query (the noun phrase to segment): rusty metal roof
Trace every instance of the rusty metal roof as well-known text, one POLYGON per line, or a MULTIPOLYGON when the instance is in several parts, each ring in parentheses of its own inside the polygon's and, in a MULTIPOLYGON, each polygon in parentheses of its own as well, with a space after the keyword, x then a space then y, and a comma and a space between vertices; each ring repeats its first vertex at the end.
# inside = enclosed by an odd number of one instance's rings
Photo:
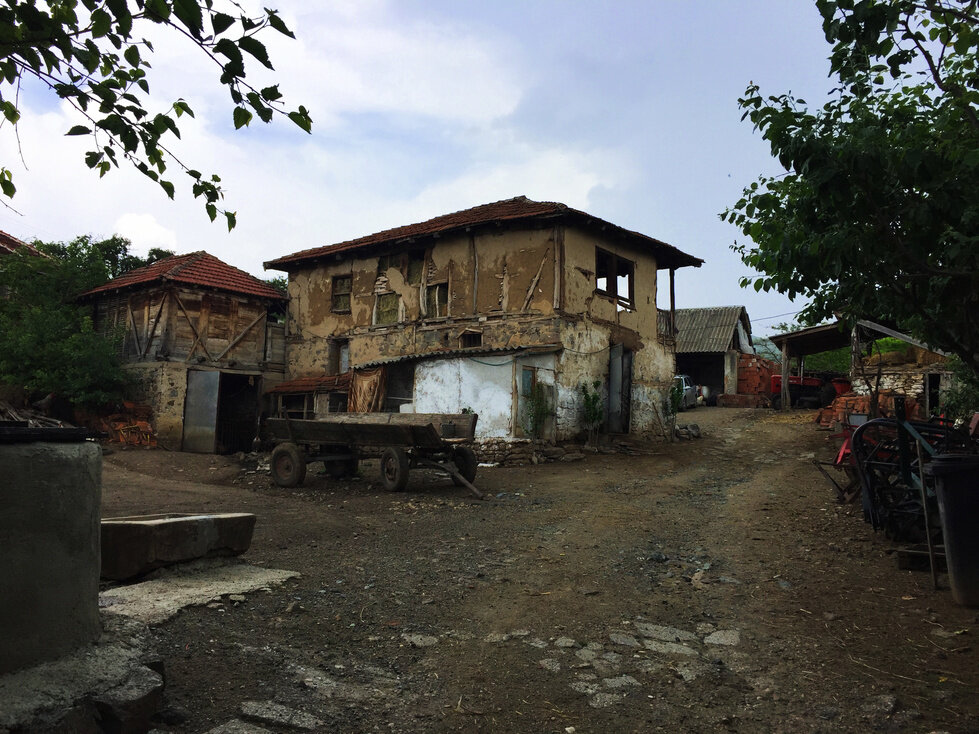
POLYGON ((746 310, 743 306, 679 309, 675 311, 676 319, 675 323, 677 331, 676 353, 715 353, 724 352, 732 348, 734 334, 739 321, 743 318, 746 332, 750 339, 750 322, 746 310))
POLYGON ((172 256, 126 273, 82 294, 80 298, 156 283, 170 282, 193 286, 201 286, 234 293, 281 301, 288 300, 280 292, 262 280, 234 267, 203 251, 188 254, 172 256))
POLYGON ((46 256, 32 245, 28 244, 5 232, 0 229, 0 255, 11 254, 22 249, 29 254, 37 256, 46 256))
POLYGON ((649 252, 655 256, 659 268, 699 267, 703 261, 657 239, 629 230, 557 202, 537 202, 521 196, 484 205, 433 218, 423 222, 398 227, 340 243, 300 251, 264 263, 265 269, 277 269, 290 272, 307 267, 315 261, 372 246, 406 244, 422 239, 475 228, 506 223, 538 221, 572 221, 584 227, 602 230, 608 236, 616 237, 626 245, 649 252))

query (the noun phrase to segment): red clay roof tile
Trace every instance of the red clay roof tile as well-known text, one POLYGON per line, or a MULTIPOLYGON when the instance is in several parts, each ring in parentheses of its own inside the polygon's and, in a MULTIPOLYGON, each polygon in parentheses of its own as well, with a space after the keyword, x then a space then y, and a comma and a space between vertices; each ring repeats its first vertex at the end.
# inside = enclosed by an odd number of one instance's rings
POLYGON ((29 254, 39 256, 45 256, 37 248, 16 238, 3 231, 0 231, 0 255, 5 254, 11 254, 23 247, 29 254))
POLYGON ((281 293, 265 282, 243 271, 233 267, 206 252, 200 251, 191 254, 173 256, 128 272, 84 293, 82 297, 159 282, 171 282, 210 288, 267 299, 287 300, 281 293))
POLYGON ((441 216, 419 223, 398 227, 337 244, 304 250, 263 263, 266 269, 294 270, 317 259, 373 245, 399 243, 406 240, 450 232, 490 223, 544 218, 575 219, 585 224, 607 229, 637 246, 651 251, 658 258, 660 267, 700 266, 703 261, 659 240, 623 228, 557 202, 537 202, 521 196, 484 205, 441 216))

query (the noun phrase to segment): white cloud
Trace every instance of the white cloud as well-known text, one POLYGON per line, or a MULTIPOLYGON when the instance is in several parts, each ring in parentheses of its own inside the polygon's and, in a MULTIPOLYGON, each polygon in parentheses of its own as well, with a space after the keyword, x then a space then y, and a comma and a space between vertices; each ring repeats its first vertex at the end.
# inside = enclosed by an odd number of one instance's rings
POLYGON ((125 213, 116 220, 113 232, 130 240, 132 244, 131 253, 145 256, 151 248, 158 248, 176 251, 179 243, 175 232, 159 223, 154 215, 149 213, 125 213))

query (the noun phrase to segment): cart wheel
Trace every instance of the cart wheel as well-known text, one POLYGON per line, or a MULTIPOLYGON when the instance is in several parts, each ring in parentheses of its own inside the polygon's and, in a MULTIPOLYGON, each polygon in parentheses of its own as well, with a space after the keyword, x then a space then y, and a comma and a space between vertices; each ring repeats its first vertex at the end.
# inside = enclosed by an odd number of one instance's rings
POLYGON ((356 475, 359 467, 359 461, 356 457, 352 459, 324 462, 326 472, 331 478, 340 479, 356 475))
POLYGON ((270 463, 271 474, 274 482, 278 485, 284 487, 293 487, 303 483, 306 473, 306 463, 304 453, 294 443, 283 443, 276 446, 272 451, 270 463))
MULTIPOLYGON (((472 483, 476 477, 478 462, 475 452, 470 447, 464 446, 456 446, 452 453, 452 459, 458 471, 468 482, 472 483)), ((457 478, 453 476, 453 481, 458 487, 463 485, 457 478)))
POLYGON ((389 447, 383 450, 380 461, 382 484, 386 490, 396 492, 403 491, 407 484, 409 468, 409 462, 407 454, 403 449, 396 447, 389 447))

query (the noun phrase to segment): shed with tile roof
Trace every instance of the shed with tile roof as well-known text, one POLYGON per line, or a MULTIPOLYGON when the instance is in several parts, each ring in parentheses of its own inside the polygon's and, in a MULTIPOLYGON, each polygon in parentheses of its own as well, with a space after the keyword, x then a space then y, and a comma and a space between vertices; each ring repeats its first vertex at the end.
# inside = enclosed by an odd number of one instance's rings
POLYGON ((81 295, 80 300, 93 304, 96 328, 119 339, 121 354, 135 380, 135 398, 152 406, 158 441, 167 447, 206 453, 250 450, 257 431, 263 392, 284 380, 284 317, 287 298, 269 284, 204 252, 173 256, 126 273, 81 295))
POLYGON ((515 198, 483 205, 331 245, 307 249, 265 262, 265 267, 289 273, 290 312, 287 362, 290 379, 334 372, 345 356, 351 370, 384 370, 382 409, 427 412, 457 412, 468 407, 480 414, 476 436, 485 439, 509 439, 533 436, 561 440, 577 437, 585 431, 583 386, 598 383, 605 411, 601 424, 608 432, 665 435, 662 407, 674 371, 671 337, 657 329, 657 272, 672 272, 681 267, 699 267, 703 261, 667 243, 559 203, 515 198), (541 405, 547 407, 541 420, 532 417, 541 405))

